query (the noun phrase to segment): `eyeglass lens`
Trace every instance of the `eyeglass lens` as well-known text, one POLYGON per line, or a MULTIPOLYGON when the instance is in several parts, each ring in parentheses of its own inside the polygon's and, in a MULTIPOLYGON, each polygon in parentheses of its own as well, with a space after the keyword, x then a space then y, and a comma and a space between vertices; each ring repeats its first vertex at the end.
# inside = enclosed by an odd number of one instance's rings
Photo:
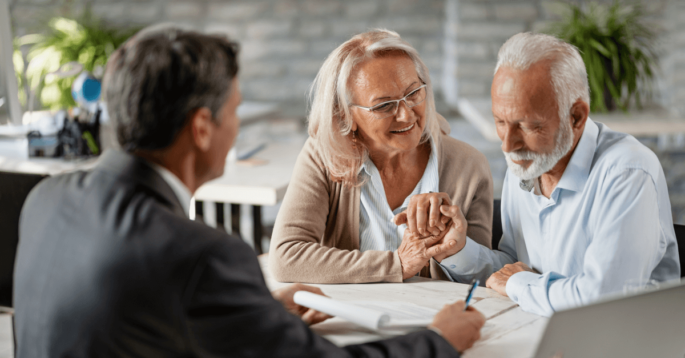
POLYGON ((385 102, 377 105, 371 108, 371 112, 377 119, 381 119, 395 114, 399 106, 399 102, 404 100, 408 108, 413 107, 421 103, 425 100, 426 94, 425 86, 413 91, 406 96, 402 99, 391 101, 385 102))

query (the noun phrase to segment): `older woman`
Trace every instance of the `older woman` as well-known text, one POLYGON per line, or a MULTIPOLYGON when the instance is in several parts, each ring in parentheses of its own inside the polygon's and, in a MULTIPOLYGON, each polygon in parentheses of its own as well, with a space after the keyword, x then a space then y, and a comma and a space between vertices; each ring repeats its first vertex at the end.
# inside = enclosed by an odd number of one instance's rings
POLYGON ((272 274, 278 281, 327 283, 399 282, 420 272, 427 277, 429 261, 431 277, 446 278, 437 261, 450 254, 450 243, 442 243, 437 235, 446 228, 435 212, 427 216, 428 209, 410 213, 410 231, 404 225, 396 226, 392 218, 407 208, 413 195, 434 192, 446 193, 427 196, 425 207, 439 208, 439 200, 459 206, 468 223, 467 237, 490 248, 492 215, 492 179, 485 156, 468 145, 450 137, 447 122, 436 113, 429 73, 416 50, 392 31, 376 30, 355 36, 334 50, 322 66, 312 88, 312 106, 309 116, 309 138, 300 154, 276 222, 270 248, 269 263, 272 274))

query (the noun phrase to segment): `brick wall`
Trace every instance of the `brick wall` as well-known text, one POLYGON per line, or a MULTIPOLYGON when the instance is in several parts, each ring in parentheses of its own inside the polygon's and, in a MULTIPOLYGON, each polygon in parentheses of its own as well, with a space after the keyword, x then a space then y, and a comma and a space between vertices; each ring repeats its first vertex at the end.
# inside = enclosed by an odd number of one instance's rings
MULTIPOLYGON (((564 6, 563 2, 546 0, 446 0, 447 5, 446 44, 446 61, 459 63, 453 71, 445 71, 445 76, 454 76, 457 89, 452 89, 462 97, 489 97, 491 82, 499 48, 510 36, 523 31, 541 32, 558 19, 559 12, 564 6)), ((685 63, 685 2, 681 0, 643 0, 643 4, 651 15, 647 18, 659 35, 659 47, 662 54, 662 72, 671 74, 679 72, 684 74, 676 77, 660 75, 663 80, 659 83, 665 90, 656 93, 658 101, 669 107, 680 106, 685 109, 685 63)), ((594 0, 601 3, 611 3, 612 0, 594 0)), ((445 77, 443 83, 450 83, 450 79, 445 77)))
POLYGON ((660 44, 661 60, 661 66, 659 86, 659 96, 661 104, 676 114, 685 117, 685 1, 679 0, 668 0, 663 12, 664 16, 662 22, 660 23, 663 33, 660 44))
MULTIPOLYGON (((182 0, 172 1, 150 0, 97 0, 90 2, 93 12, 109 23, 120 26, 171 22, 198 30, 225 33, 239 40, 242 45, 241 64, 241 83, 245 98, 252 100, 301 101, 325 58, 334 48, 355 34, 376 27, 384 27, 396 31, 416 48, 431 71, 433 80, 440 82, 442 67, 443 0, 278 0, 207 1, 203 0, 182 0)), ((13 24, 18 35, 41 29, 49 18, 58 14, 72 16, 81 13, 87 0, 10 0, 13 24)))
MULTIPOLYGON (((113 25, 121 26, 171 22, 202 31, 226 33, 240 41, 243 45, 241 78, 245 99, 301 102, 324 58, 331 50, 354 34, 375 27, 384 27, 397 31, 417 49, 430 69, 436 90, 448 96, 488 97, 498 49, 507 38, 520 31, 539 31, 555 20, 561 3, 555 0, 280 0, 171 0, 10 0, 12 21, 17 34, 41 31, 50 17, 57 15, 73 16, 81 13, 88 2, 94 13, 113 25)), ((685 115, 685 22, 685 0, 643 0, 661 34, 659 44, 662 60, 662 74, 657 85, 657 101, 676 112, 685 115)))

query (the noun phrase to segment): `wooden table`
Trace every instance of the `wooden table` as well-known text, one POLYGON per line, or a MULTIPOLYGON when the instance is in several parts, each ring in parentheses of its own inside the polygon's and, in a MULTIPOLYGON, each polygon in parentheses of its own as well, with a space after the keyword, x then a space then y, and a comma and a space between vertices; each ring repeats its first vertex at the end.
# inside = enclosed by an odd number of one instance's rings
MULTIPOLYGON (((472 305, 486 316, 487 321, 481 332, 481 339, 470 349, 466 351, 462 357, 469 358, 507 357, 512 358, 534 356, 537 346, 546 326, 547 318, 525 312, 514 302, 491 289, 479 287, 475 291, 472 305)), ((465 299, 469 289, 468 285, 430 279, 415 277, 402 283, 325 285, 323 284, 313 285, 321 288, 323 292, 334 299, 348 300, 404 301, 440 310, 445 304, 465 299)), ((334 318, 311 327, 314 331, 340 346, 372 341, 390 337, 369 330, 339 318, 334 318)), ((268 287, 272 290, 289 285, 289 283, 280 283, 271 278, 265 254, 259 257, 268 287)))

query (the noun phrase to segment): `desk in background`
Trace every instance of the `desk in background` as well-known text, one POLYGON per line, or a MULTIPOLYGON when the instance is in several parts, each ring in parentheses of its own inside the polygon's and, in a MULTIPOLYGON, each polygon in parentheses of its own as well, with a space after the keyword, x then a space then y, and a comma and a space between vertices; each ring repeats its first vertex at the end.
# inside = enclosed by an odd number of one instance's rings
MULTIPOLYGON (((252 205, 253 233, 254 248, 258 254, 262 254, 261 240, 263 233, 263 229, 261 217, 261 207, 265 205, 275 205, 283 199, 288 185, 298 156, 306 140, 306 135, 298 135, 286 141, 269 143, 254 156, 267 162, 263 165, 253 166, 242 165, 238 162, 228 162, 223 176, 205 184, 196 191, 194 200, 215 202, 216 207, 217 227, 223 227, 224 217, 223 207, 225 203, 231 203, 231 228, 233 233, 240 233, 240 204, 252 205)), ((196 211, 201 207, 196 201, 196 211)))
MULTIPOLYGON (((480 287, 474 293, 472 305, 485 315, 487 320, 481 332, 481 339, 470 349, 461 356, 467 358, 532 357, 544 332, 548 319, 537 315, 525 312, 514 302, 491 289, 480 287)), ((445 304, 465 299, 469 289, 469 285, 418 277, 414 277, 402 283, 356 284, 315 284, 327 295, 334 299, 347 300, 403 301, 440 310, 445 304)), ((339 318, 334 318, 311 327, 313 331, 340 346, 362 343, 392 337, 385 336, 339 318)), ((289 283, 280 283, 271 278, 266 255, 260 255, 259 260, 269 289, 274 290, 291 284, 289 283)))

